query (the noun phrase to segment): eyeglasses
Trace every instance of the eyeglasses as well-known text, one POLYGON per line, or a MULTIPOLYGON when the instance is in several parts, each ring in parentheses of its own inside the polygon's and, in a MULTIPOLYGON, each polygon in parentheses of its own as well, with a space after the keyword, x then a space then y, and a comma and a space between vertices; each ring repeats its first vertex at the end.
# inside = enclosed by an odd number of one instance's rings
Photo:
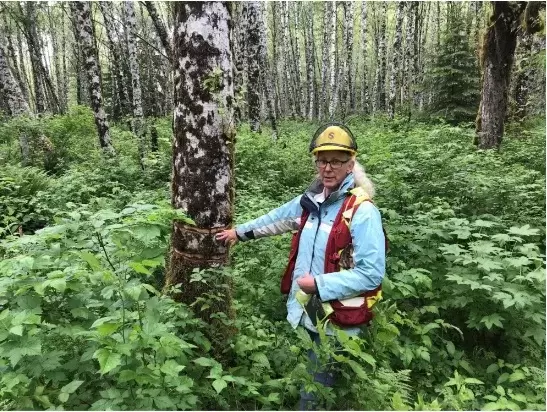
POLYGON ((326 167, 329 163, 332 169, 337 169, 341 168, 343 164, 347 163, 350 159, 344 160, 346 161, 336 160, 328 161, 319 159, 315 161, 316 168, 317 167, 322 169, 326 167))

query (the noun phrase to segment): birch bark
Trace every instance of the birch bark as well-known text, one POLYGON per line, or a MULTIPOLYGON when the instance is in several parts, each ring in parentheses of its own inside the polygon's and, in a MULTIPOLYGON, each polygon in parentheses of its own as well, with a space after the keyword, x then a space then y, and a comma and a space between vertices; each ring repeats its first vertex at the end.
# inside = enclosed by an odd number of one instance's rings
POLYGON ((183 211, 194 220, 195 225, 179 220, 174 221, 171 242, 170 259, 166 279, 166 287, 181 284, 180 293, 175 294, 176 299, 188 304, 194 303, 198 297, 211 293, 221 297, 206 310, 196 310, 196 314, 215 326, 214 330, 220 335, 216 345, 222 345, 230 331, 217 317, 210 317, 214 313, 221 312, 229 318, 234 317, 231 305, 231 283, 229 278, 222 278, 220 273, 215 274, 215 282, 206 285, 201 282, 191 282, 193 269, 217 268, 228 263, 228 248, 215 240, 215 234, 233 225, 234 184, 233 171, 233 148, 235 132, 233 121, 233 95, 232 56, 230 45, 230 17, 226 4, 222 2, 176 2, 175 7, 174 66, 175 102, 173 151, 172 206, 183 211), (207 86, 207 79, 215 79, 213 87, 207 86))

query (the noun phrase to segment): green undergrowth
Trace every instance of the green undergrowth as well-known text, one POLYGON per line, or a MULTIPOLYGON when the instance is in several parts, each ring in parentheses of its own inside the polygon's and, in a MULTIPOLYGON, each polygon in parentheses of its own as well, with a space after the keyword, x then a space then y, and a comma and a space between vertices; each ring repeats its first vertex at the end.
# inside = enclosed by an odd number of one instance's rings
MULTIPOLYGON (((302 331, 293 331, 285 320, 286 308, 278 284, 288 255, 289 235, 236 244, 228 268, 194 272, 193 281, 233 284, 237 334, 226 345, 227 360, 219 363, 213 356, 210 326, 193 315, 223 296, 211 293, 187 307, 161 294, 172 218, 188 219, 169 206, 170 150, 170 119, 148 120, 159 130, 159 152, 149 153, 141 169, 135 139, 124 124, 112 126, 112 137, 118 156, 104 159, 97 146, 92 117, 87 109, 74 108, 69 115, 0 126, 0 396, 2 409, 245 410, 295 409, 301 386, 318 394, 323 408, 341 410, 545 410, 545 119, 510 126, 500 151, 478 151, 472 146, 473 126, 354 118, 348 122, 358 140, 359 158, 377 187, 376 205, 381 209, 390 244, 383 299, 376 307, 375 321, 358 339, 341 334, 317 348, 302 331), (34 152, 31 166, 18 166, 17 133, 23 128, 45 131, 55 146, 54 153, 34 152), (323 361, 335 360, 338 380, 334 389, 325 389, 310 380, 305 352, 313 347, 323 361)), ((278 141, 272 141, 267 129, 260 136, 241 126, 236 141, 236 222, 251 220, 303 192, 315 174, 307 149, 316 124, 286 121, 280 123, 278 141)))

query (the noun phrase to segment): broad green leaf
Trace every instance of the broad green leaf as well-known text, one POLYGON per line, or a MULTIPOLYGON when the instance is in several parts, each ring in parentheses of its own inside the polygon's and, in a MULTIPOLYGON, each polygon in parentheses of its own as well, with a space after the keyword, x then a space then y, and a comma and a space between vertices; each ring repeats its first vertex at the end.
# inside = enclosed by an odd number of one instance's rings
POLYGON ((482 385, 485 383, 480 380, 475 378, 466 378, 464 379, 465 383, 472 384, 478 384, 482 385))
POLYGON ((185 368, 185 366, 179 364, 175 361, 171 359, 169 359, 161 366, 160 370, 165 374, 171 376, 178 376, 179 372, 185 368))
POLYGON ((536 235, 540 232, 539 231, 538 229, 532 229, 529 224, 526 224, 526 225, 519 227, 514 226, 509 229, 508 233, 519 236, 529 236, 536 235))
POLYGON ((480 323, 482 323, 488 328, 486 329, 491 329, 494 325, 500 327, 498 328, 503 328, 503 324, 500 322, 505 319, 504 318, 496 313, 489 315, 488 316, 484 316, 480 321, 480 323))
POLYGON ((350 359, 346 360, 346 361, 348 364, 352 369, 357 376, 362 379, 367 379, 367 375, 364 369, 356 362, 350 359))
POLYGON ((471 223, 473 226, 480 227, 488 228, 491 227, 498 225, 496 222, 487 221, 479 219, 471 223))
POLYGON ((491 373, 497 372, 499 369, 499 367, 497 363, 492 363, 494 364, 489 365, 487 369, 486 368, 486 373, 490 374, 491 373))
POLYGON ((127 382, 131 380, 134 380, 137 375, 134 370, 126 370, 128 369, 121 371, 119 375, 118 382, 123 383, 127 382))
POLYGON ((447 352, 452 356, 454 356, 455 350, 455 346, 453 342, 449 341, 446 344, 447 352))
POLYGON ((63 278, 56 278, 54 279, 49 279, 44 281, 43 284, 44 288, 49 287, 50 287, 63 294, 66 288, 66 280, 63 278))
POLYGON ((509 382, 514 382, 520 380, 525 379, 525 375, 521 370, 517 370, 509 375, 509 382))
POLYGON ((209 358, 200 357, 200 358, 194 360, 195 363, 201 366, 207 367, 209 366, 211 367, 217 364, 218 363, 214 360, 209 358))
POLYGON ((429 331, 433 329, 440 328, 440 325, 437 323, 430 323, 423 327, 421 333, 424 334, 428 333, 429 331))
POLYGON ((159 397, 154 397, 154 403, 159 410, 171 410, 175 409, 176 411, 176 405, 171 399, 169 396, 157 396, 159 397))
POLYGON ((70 394, 66 392, 61 392, 60 394, 59 392, 58 398, 61 403, 64 403, 68 401, 70 394))
POLYGON ((66 385, 61 388, 61 392, 65 392, 66 393, 71 394, 77 390, 75 389, 78 389, 84 381, 75 380, 66 385))
POLYGON ((499 410, 501 409, 499 404, 496 402, 488 402, 490 403, 486 403, 483 407, 482 410, 489 411, 494 411, 499 410))
POLYGON ((374 368, 376 365, 376 361, 373 356, 367 353, 361 352, 360 354, 359 352, 359 357, 374 368))
POLYGON ((95 255, 89 252, 80 252, 79 255, 85 262, 87 262, 93 271, 97 271, 101 269, 102 267, 101 263, 95 255))
POLYGON ((23 334, 23 325, 18 325, 11 327, 9 330, 10 333, 13 334, 20 336, 24 335, 23 334))
POLYGON ((216 380, 212 382, 212 385, 218 394, 225 388, 227 387, 227 384, 225 380, 221 379, 216 379, 216 380))
POLYGON ((121 355, 118 353, 114 353, 109 350, 105 348, 96 350, 92 357, 98 359, 100 366, 100 370, 101 374, 107 373, 121 364, 121 355))
POLYGON ((120 324, 118 323, 103 323, 97 327, 97 332, 102 336, 109 336, 112 334, 119 328, 120 324))
POLYGON ((129 265, 135 272, 147 275, 151 275, 151 274, 150 270, 145 267, 142 263, 138 262, 130 262, 129 265))

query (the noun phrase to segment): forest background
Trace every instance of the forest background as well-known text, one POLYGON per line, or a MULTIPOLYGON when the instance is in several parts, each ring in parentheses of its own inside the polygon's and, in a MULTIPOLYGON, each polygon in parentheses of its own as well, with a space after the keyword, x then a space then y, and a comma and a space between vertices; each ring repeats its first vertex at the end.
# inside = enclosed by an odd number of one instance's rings
MULTIPOLYGON (((238 409, 294 409, 301 385, 317 393, 326 409, 407 410, 545 410, 545 4, 541 2, 250 2, 219 3, 131 2, 47 2, 0 2, 0 408, 5 409, 238 409), (303 192, 315 174, 307 153, 309 141, 318 124, 330 120, 346 122, 358 138, 359 159, 376 185, 376 197, 390 241, 383 300, 375 307, 376 319, 360 338, 336 337, 343 350, 336 353, 338 384, 329 390, 310 381, 305 353, 312 345, 307 335, 291 330, 278 284, 290 243, 289 235, 236 245, 231 251, 211 240, 218 229, 254 218, 303 192), (204 107, 220 121, 201 116, 204 107)), ((335 353, 331 342, 314 349, 325 360, 335 353)))

